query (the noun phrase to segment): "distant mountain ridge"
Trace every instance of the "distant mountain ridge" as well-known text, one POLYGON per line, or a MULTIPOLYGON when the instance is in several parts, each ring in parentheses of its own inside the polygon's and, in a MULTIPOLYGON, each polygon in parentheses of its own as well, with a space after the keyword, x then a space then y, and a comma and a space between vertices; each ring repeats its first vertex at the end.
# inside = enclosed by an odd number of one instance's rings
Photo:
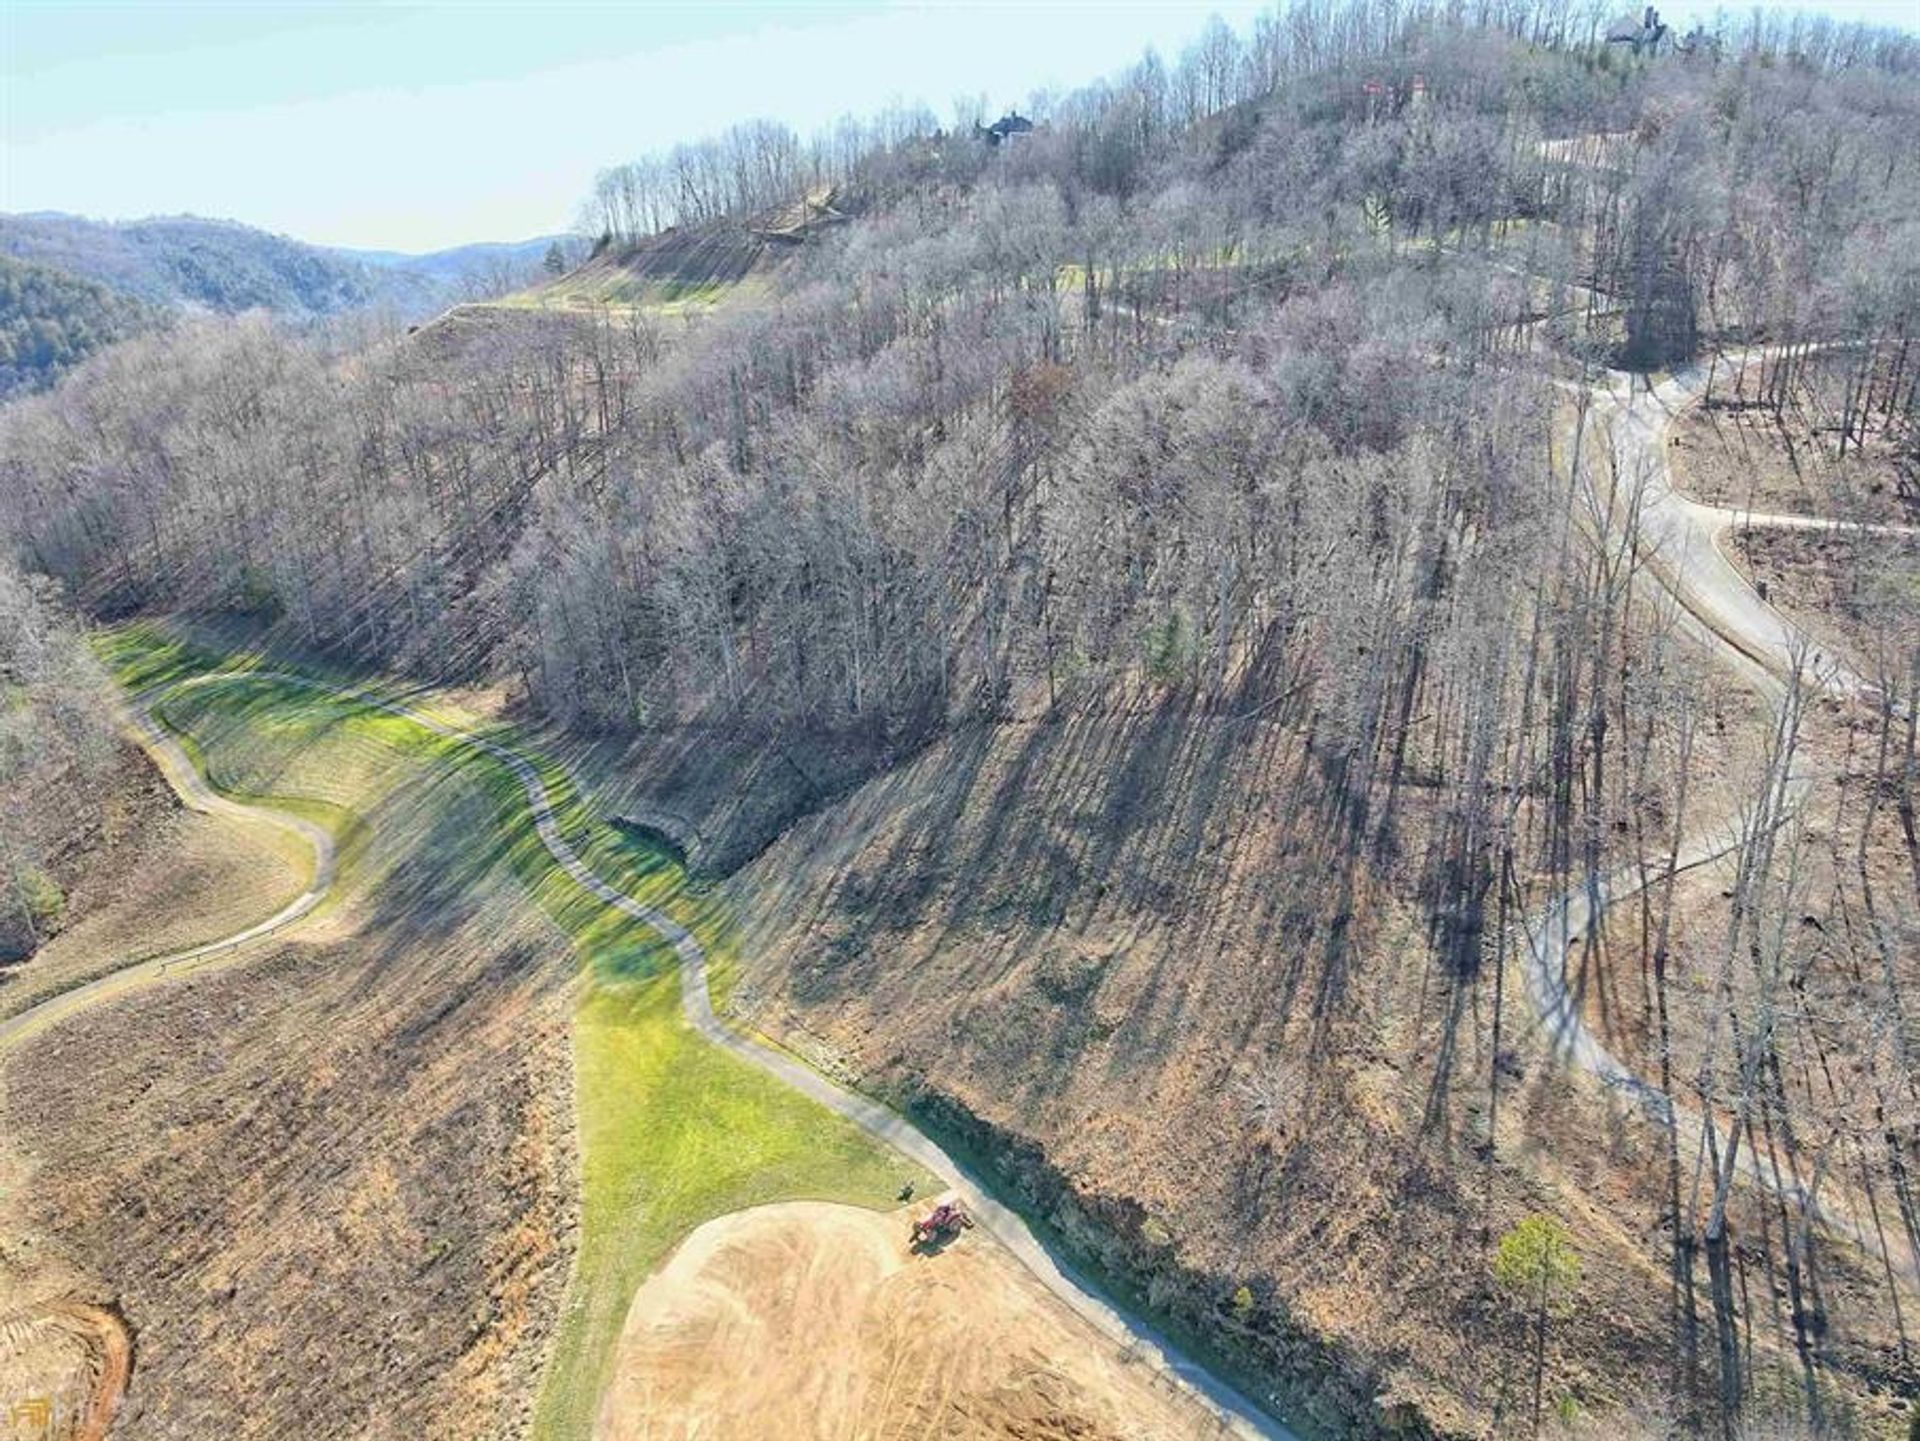
POLYGON ((46 385, 98 346, 183 310, 232 314, 260 307, 297 320, 313 320, 369 307, 385 307, 407 321, 423 318, 456 303, 523 287, 536 277, 555 243, 576 260, 583 246, 576 237, 544 236, 518 242, 482 242, 424 254, 318 246, 232 221, 182 215, 106 223, 58 212, 35 212, 0 216, 0 393, 46 385))
POLYGON ((482 242, 424 254, 318 246, 232 221, 182 215, 105 223, 54 211, 0 216, 0 253, 96 282, 154 305, 233 313, 259 307, 300 318, 318 318, 370 305, 388 305, 412 319, 483 289, 529 280, 555 242, 579 248, 572 237, 544 236, 519 242, 482 242))
POLYGON ((186 216, 108 223, 66 215, 42 214, 0 218, 0 253, 97 282, 154 305, 232 313, 260 307, 304 318, 324 316, 384 300, 431 304, 423 285, 390 284, 365 266, 295 240, 233 222, 186 216))
POLYGON ((551 247, 558 243, 569 266, 576 264, 585 256, 585 242, 576 235, 552 234, 515 242, 478 242, 436 251, 420 253, 347 247, 330 247, 333 254, 381 269, 401 269, 457 284, 476 277, 484 279, 497 267, 509 267, 523 277, 543 264, 551 247))

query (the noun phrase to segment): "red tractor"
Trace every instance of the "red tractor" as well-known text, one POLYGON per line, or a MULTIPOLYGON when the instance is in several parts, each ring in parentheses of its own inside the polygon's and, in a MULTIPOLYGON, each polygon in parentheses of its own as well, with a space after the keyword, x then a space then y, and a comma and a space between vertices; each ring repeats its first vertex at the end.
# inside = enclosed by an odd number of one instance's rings
POLYGON ((915 1248, 938 1246, 952 1240, 964 1229, 973 1227, 974 1222, 958 1200, 940 1202, 928 1214, 913 1223, 910 1245, 915 1248))

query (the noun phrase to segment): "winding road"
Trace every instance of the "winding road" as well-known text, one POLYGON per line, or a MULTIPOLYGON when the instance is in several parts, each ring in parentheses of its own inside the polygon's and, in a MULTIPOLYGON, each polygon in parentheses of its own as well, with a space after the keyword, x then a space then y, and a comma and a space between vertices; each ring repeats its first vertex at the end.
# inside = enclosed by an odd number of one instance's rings
MULTIPOLYGON (((455 726, 395 699, 284 672, 242 670, 197 676, 164 690, 267 682, 307 690, 336 703, 385 712, 500 763, 520 784, 542 845, 580 887, 665 938, 679 956, 684 1018, 702 1037, 809 1097, 930 1171, 946 1176, 983 1226, 1076 1314, 1208 1404, 1223 1435, 1297 1441, 1295 1434, 1153 1327, 1127 1312, 1071 1265, 1016 1212, 996 1201, 977 1177, 903 1116, 833 1083, 797 1059, 722 1022, 712 1005, 705 952, 695 935, 662 911, 619 890, 591 869, 563 836, 547 786, 532 763, 506 745, 455 726)), ((1680 603, 1695 633, 1722 646, 1730 663, 1774 705, 1786 694, 1783 676, 1803 642, 1792 626, 1755 593, 1722 552, 1719 540, 1734 523, 1828 528, 1833 523, 1806 517, 1752 516, 1700 505, 1675 491, 1666 459, 1667 426, 1701 390, 1706 373, 1695 366, 1649 391, 1635 393, 1633 378, 1615 373, 1594 390, 1592 416, 1609 434, 1619 475, 1646 477, 1637 536, 1660 584, 1680 603)), ((0 1024, 0 1050, 100 999, 234 961, 247 945, 307 917, 331 890, 337 864, 332 840, 322 828, 294 814, 220 797, 145 710, 150 692, 132 699, 130 722, 183 801, 194 810, 275 824, 302 839, 314 854, 313 881, 300 895, 266 919, 220 940, 145 960, 52 998, 0 1024)), ((1705 1120, 1669 1099, 1612 1053, 1585 1022, 1566 981, 1569 950, 1613 901, 1629 896, 1642 883, 1637 866, 1578 886, 1551 903, 1527 928, 1525 988, 1557 1051, 1663 1125, 1678 1127, 1688 1146, 1703 1143, 1705 1120)), ((1706 826, 1681 849, 1681 869, 1708 863, 1738 844, 1731 821, 1706 826)), ((1861 680, 1836 662, 1816 667, 1816 683, 1839 697, 1860 693, 1861 680)), ((1865 1232, 1829 1203, 1818 1214, 1830 1228, 1867 1243, 1865 1232)), ((1770 1188, 1774 1181, 1750 1151, 1745 1173, 1770 1188)))
POLYGON ((391 698, 289 672, 240 670, 200 675, 135 696, 129 706, 131 725, 186 804, 197 810, 275 824, 304 839, 315 856, 314 878, 307 890, 271 917, 223 939, 141 962, 45 1001, 0 1025, 0 1049, 94 1002, 144 985, 232 962, 245 945, 281 930, 310 913, 330 890, 336 870, 335 846, 326 831, 299 816, 267 807, 242 804, 214 792, 177 743, 154 722, 144 707, 158 695, 211 686, 269 683, 309 691, 334 703, 387 713, 500 763, 520 783, 541 843, 566 874, 601 901, 653 930, 673 947, 679 958, 683 1017, 702 1037, 821 1104, 921 1166, 947 1178, 982 1227, 1021 1262, 1043 1286, 1089 1324, 1204 1403, 1218 1421, 1218 1435, 1299 1441, 1297 1435, 1155 1328, 1129 1313, 1080 1273, 1017 1212, 996 1200, 977 1176, 901 1115, 834 1083, 790 1055, 724 1024, 714 1009, 707 977, 707 957, 698 939, 668 914, 615 888, 588 866, 562 833, 547 786, 535 766, 517 751, 391 698))
MULTIPOLYGON (((1803 662, 1802 682, 1840 700, 1862 699, 1869 693, 1865 681, 1836 657, 1824 656, 1750 585, 1725 554, 1724 537, 1738 525, 1886 535, 1920 536, 1920 528, 1839 522, 1816 517, 1757 514, 1703 505, 1676 490, 1669 460, 1668 430, 1675 419, 1704 393, 1710 371, 1696 363, 1647 390, 1635 376, 1612 371, 1592 390, 1591 420, 1602 427, 1612 451, 1613 473, 1642 488, 1634 539, 1654 579, 1678 604, 1681 621, 1774 708, 1785 702, 1797 657, 1803 662)), ((1629 862, 1611 876, 1593 877, 1556 898, 1526 927, 1525 988, 1556 1052, 1662 1126, 1676 1128, 1683 1153, 1704 1153, 1707 1123, 1700 1113, 1679 1105, 1612 1052, 1588 1024, 1567 979, 1571 952, 1613 902, 1627 899, 1666 871, 1629 862)), ((1675 869, 1684 873, 1735 851, 1743 840, 1737 815, 1703 824, 1680 848, 1675 869)), ((1776 1178, 1771 1152, 1748 1145, 1737 1162, 1741 1178, 1802 1205, 1810 1199, 1798 1182, 1776 1178)), ((1813 1215, 1830 1231, 1876 1253, 1881 1239, 1830 1197, 1812 1205, 1813 1215)), ((1804 775, 1789 779, 1786 799, 1797 808, 1812 784, 1804 775)), ((1896 1263, 1907 1279, 1920 1286, 1920 1258, 1906 1253, 1896 1263)), ((1756 361, 1763 353, 1750 350, 1727 359, 1736 368, 1756 361)), ((1592 467, 1583 466, 1595 515, 1606 513, 1592 493, 1592 467)))
POLYGON ((249 943, 275 933, 304 918, 318 906, 332 888, 337 858, 332 838, 325 829, 302 817, 269 807, 244 804, 218 794, 200 774, 177 741, 152 721, 144 709, 144 697, 134 697, 125 708, 125 720, 183 803, 194 811, 249 822, 264 821, 294 835, 310 849, 314 857, 311 881, 301 893, 269 917, 223 938, 138 961, 110 972, 89 983, 56 994, 0 1023, 0 1051, 92 1004, 159 981, 211 968, 232 960, 249 943))
MULTIPOLYGON (((315 861, 307 888, 272 915, 224 938, 148 958, 119 968, 91 982, 54 995, 0 1023, 0 1053, 87 1006, 146 986, 241 959, 248 943, 280 931, 310 914, 330 892, 336 870, 336 851, 326 830, 297 815, 266 807, 248 806, 217 794, 195 768, 179 743, 153 722, 136 699, 125 707, 124 719, 188 809, 248 822, 265 821, 293 834, 311 849, 315 861)), ((132 1345, 125 1323, 115 1311, 66 1297, 24 1314, 34 1323, 76 1327, 92 1337, 101 1362, 92 1396, 73 1433, 76 1441, 103 1441, 119 1408, 131 1373, 132 1345)))

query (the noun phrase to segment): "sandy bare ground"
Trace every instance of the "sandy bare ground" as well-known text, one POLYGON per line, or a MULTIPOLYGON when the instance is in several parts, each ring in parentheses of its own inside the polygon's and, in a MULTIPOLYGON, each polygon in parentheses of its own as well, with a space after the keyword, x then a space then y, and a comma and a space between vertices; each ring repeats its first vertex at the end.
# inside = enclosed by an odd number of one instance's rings
POLYGON ((699 1227, 634 1296, 595 1433, 603 1441, 747 1441, 772 1436, 823 1441, 889 1441, 893 1438, 1031 1438, 1035 1441, 1199 1437, 1217 1434, 1220 1423, 1060 1302, 992 1239, 976 1229, 935 1255, 910 1253, 906 1211, 883 1215, 832 1203, 798 1202, 739 1211, 699 1227))

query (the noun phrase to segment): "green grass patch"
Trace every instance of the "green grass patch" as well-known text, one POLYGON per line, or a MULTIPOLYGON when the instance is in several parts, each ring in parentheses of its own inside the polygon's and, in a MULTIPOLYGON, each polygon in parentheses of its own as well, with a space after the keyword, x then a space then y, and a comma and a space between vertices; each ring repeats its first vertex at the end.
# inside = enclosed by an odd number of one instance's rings
POLYGON ((17 879, 17 884, 27 920, 36 931, 44 932, 57 925, 64 914, 66 906, 66 896, 51 876, 43 870, 29 865, 17 879))
MULTIPOLYGON (((154 707, 213 784, 228 794, 313 817, 343 839, 342 885, 378 886, 375 868, 357 863, 375 844, 367 818, 392 798, 453 813, 451 792, 434 781, 458 776, 488 801, 489 825, 436 826, 430 813, 417 817, 421 836, 442 838, 435 857, 465 886, 510 882, 567 935, 577 955, 581 981, 573 1031, 583 1226, 576 1264, 536 1413, 534 1435, 561 1439, 589 1435, 633 1291, 687 1232, 705 1220, 743 1207, 799 1197, 887 1207, 905 1181, 926 1188, 933 1179, 828 1111, 696 1035, 681 1019, 677 957, 657 933, 590 894, 556 864, 536 832, 521 784, 504 763, 409 720, 285 681, 263 678, 178 688, 154 707)), ((670 914, 703 941, 717 991, 737 970, 738 940, 717 896, 690 888, 681 865, 665 848, 606 823, 560 765, 519 745, 506 727, 460 722, 528 760, 547 786, 561 831, 582 859, 609 884, 670 914)), ((102 660, 132 689, 179 683, 229 666, 228 660, 147 627, 129 627, 96 638, 102 660)), ((362 687, 369 696, 404 694, 377 681, 362 687)))
POLYGON ((95 654, 124 689, 137 693, 161 685, 173 684, 216 669, 231 670, 255 668, 256 658, 250 655, 220 655, 204 650, 150 623, 137 622, 93 632, 88 639, 95 654))
MULTIPOLYGON (((335 844, 335 895, 351 890, 370 849, 372 830, 359 813, 349 806, 294 793, 250 789, 225 777, 209 760, 202 745, 192 731, 191 722, 176 715, 164 697, 148 709, 153 719, 174 738, 190 761, 217 793, 236 802, 270 808, 308 820, 327 832, 335 844)), ((321 903, 320 911, 334 903, 334 896, 321 903)))
POLYGON ((871 1143, 854 1127, 729 1054, 700 1040, 679 1021, 677 976, 670 972, 635 982, 595 985, 583 1000, 574 1022, 576 1083, 582 1146, 583 1235, 573 1290, 536 1415, 534 1435, 559 1438, 589 1435, 626 1310, 636 1288, 686 1232, 707 1219, 749 1206, 796 1198, 833 1200, 879 1208, 890 1205, 903 1182, 931 1183, 918 1168, 871 1143))

